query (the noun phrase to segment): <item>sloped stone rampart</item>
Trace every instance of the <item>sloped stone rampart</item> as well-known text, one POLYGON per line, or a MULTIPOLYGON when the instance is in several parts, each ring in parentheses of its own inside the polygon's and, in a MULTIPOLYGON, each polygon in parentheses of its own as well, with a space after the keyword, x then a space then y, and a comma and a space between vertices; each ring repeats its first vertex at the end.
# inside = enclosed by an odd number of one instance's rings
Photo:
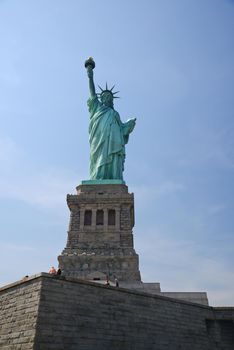
POLYGON ((118 288, 105 286, 85 281, 59 277, 54 277, 47 274, 41 274, 28 281, 5 287, 0 290, 0 295, 4 311, 1 315, 1 325, 5 325, 0 332, 1 349, 5 350, 18 349, 48 350, 52 349, 61 350, 181 350, 228 350, 234 348, 233 337, 233 325, 234 317, 233 308, 215 308, 155 295, 118 288))
POLYGON ((0 350, 29 350, 33 349, 36 333, 36 328, 40 296, 41 286, 41 281, 37 279, 31 278, 27 282, 23 280, 0 289, 0 350))

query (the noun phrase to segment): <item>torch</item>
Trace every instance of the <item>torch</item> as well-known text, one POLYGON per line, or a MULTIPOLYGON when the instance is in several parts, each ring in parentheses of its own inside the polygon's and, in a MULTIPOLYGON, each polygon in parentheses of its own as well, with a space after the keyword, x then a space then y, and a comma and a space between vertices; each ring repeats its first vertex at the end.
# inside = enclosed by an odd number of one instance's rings
POLYGON ((85 65, 84 63, 86 69, 90 69, 91 67, 92 71, 95 67, 95 63, 92 57, 90 57, 85 61, 85 65))

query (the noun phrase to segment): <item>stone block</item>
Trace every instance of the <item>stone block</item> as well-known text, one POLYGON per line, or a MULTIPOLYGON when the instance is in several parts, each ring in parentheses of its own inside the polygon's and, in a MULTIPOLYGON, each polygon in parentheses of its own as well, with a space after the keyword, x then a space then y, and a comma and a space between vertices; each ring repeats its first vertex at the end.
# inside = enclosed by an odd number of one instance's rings
POLYGON ((128 186, 121 184, 83 184, 77 187, 77 195, 67 195, 67 200, 68 206, 71 212, 69 226, 67 244, 61 255, 58 257, 59 265, 64 276, 76 277, 90 280, 90 275, 94 279, 99 279, 101 274, 102 279, 106 279, 107 274, 114 282, 114 275, 118 280, 133 281, 140 281, 139 260, 138 256, 134 250, 132 229, 134 225, 134 198, 133 194, 128 193, 128 186), (97 217, 102 211, 101 222, 97 217), (109 217, 112 210, 111 220, 109 217))

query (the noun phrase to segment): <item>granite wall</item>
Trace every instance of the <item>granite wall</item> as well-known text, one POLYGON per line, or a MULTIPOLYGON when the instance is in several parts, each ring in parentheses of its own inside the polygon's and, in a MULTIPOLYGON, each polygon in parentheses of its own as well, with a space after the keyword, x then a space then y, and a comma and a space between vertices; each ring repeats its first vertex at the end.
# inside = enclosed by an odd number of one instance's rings
POLYGON ((0 289, 0 350, 21 350, 33 349, 35 337, 40 296, 42 280, 33 278, 26 282, 22 281, 0 289))
POLYGON ((1 303, 3 310, 1 315, 0 348, 4 350, 19 349, 49 350, 51 349, 62 350, 132 350, 178 350, 225 350, 234 349, 233 334, 234 308, 217 309, 210 307, 164 297, 119 288, 103 286, 93 283, 40 274, 24 282, 19 282, 11 286, 7 286, 0 290, 1 303))

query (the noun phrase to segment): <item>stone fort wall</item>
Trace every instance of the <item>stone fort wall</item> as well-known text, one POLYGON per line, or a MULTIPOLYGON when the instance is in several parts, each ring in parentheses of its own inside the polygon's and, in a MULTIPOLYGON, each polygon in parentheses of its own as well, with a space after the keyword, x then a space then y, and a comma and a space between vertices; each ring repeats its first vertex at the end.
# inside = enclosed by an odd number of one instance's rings
POLYGON ((0 349, 6 350, 33 349, 36 333, 37 321, 42 281, 38 279, 31 279, 27 282, 21 281, 0 289, 0 349))
POLYGON ((41 274, 31 277, 26 281, 21 281, 5 287, 0 290, 1 315, 0 320, 0 346, 2 350, 20 349, 48 350, 52 349, 61 350, 111 350, 155 350, 212 350, 216 349, 229 350, 234 349, 234 308, 214 308, 160 296, 119 288, 103 286, 90 282, 61 277, 54 277, 47 274, 41 274))

